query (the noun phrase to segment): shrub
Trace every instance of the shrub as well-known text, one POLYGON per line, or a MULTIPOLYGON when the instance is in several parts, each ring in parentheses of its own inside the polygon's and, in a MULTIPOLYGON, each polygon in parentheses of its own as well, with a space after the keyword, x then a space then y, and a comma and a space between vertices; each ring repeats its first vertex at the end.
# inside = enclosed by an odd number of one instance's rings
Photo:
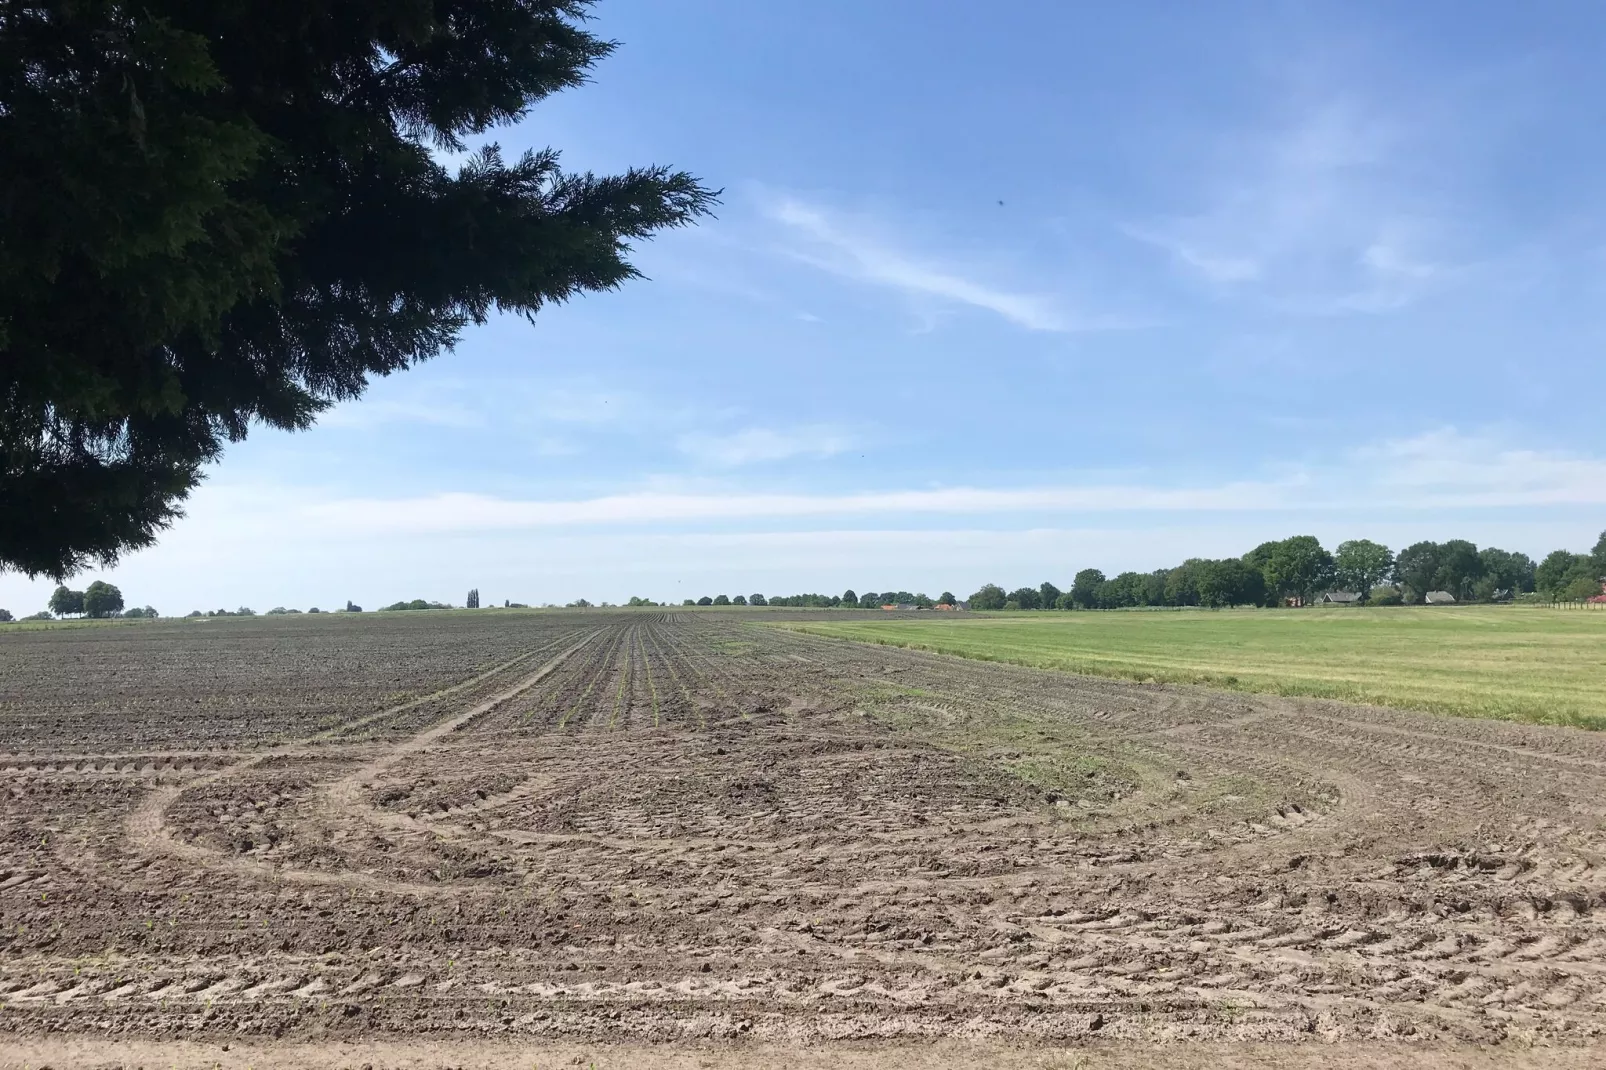
POLYGON ((0 608, 0 622, 11 622, 15 619, 10 611, 2 608, 0 608))
POLYGON ((1402 605, 1404 601, 1402 593, 1398 588, 1391 586, 1380 586, 1372 589, 1368 596, 1368 604, 1376 606, 1397 606, 1402 605))
POLYGON ((1559 599, 1565 601, 1584 601, 1602 593, 1602 582, 1593 575, 1580 575, 1572 579, 1568 583, 1559 593, 1559 599))

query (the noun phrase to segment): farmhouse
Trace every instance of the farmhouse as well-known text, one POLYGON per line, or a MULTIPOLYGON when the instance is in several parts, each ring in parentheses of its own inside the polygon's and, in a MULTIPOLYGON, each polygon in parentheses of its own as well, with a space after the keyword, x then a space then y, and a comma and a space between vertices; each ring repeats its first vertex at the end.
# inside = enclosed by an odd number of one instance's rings
POLYGON ((1358 604, 1361 600, 1359 593, 1344 591, 1332 591, 1321 595, 1318 601, 1323 604, 1358 604))
POLYGON ((1432 605, 1449 604, 1454 604, 1457 600, 1450 592, 1444 591, 1431 591, 1426 593, 1425 600, 1426 604, 1432 605))

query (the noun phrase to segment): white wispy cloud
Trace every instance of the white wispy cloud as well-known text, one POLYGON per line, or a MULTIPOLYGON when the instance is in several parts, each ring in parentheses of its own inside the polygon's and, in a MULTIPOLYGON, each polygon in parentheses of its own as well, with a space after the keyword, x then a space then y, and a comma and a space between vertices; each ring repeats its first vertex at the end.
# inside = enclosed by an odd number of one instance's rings
POLYGON ((1402 308, 1452 283, 1467 268, 1440 250, 1450 245, 1442 195, 1421 189, 1421 172, 1432 168, 1423 134, 1403 119, 1400 112, 1338 98, 1308 108, 1292 122, 1255 133, 1222 150, 1227 163, 1200 166, 1203 207, 1199 211, 1129 223, 1123 228, 1128 236, 1164 251, 1181 271, 1224 294, 1249 294, 1286 310, 1303 313, 1384 312, 1402 308))
POLYGON ((1284 466, 1275 477, 1179 487, 1129 482, 1010 488, 961 487, 820 494, 793 493, 640 491, 580 499, 516 499, 464 492, 395 499, 346 498, 301 504, 293 509, 324 531, 407 533, 480 532, 586 526, 705 523, 866 516, 1037 516, 1131 512, 1255 512, 1343 508, 1445 509, 1554 505, 1606 505, 1606 458, 1514 447, 1495 438, 1442 429, 1413 437, 1377 443, 1323 465, 1284 466))
POLYGON ((917 297, 984 309, 1024 328, 1042 331, 1068 331, 1094 329, 1112 325, 1071 316, 1055 299, 1045 295, 1017 291, 975 280, 948 264, 902 250, 872 236, 863 228, 840 221, 821 208, 787 196, 766 205, 767 213, 805 243, 794 255, 817 267, 847 279, 889 287, 917 297))
POLYGON ((1275 508, 1281 487, 1267 484, 1236 484, 1221 487, 1173 490, 1135 486, 1026 488, 1001 490, 970 487, 829 495, 743 493, 717 495, 633 493, 578 500, 519 500, 464 493, 451 493, 411 499, 349 499, 308 506, 305 512, 311 520, 347 531, 477 531, 568 526, 826 517, 860 515, 975 515, 1038 512, 1137 510, 1234 510, 1275 508))
POLYGON ((1606 504, 1606 459, 1562 451, 1549 451, 1515 446, 1492 436, 1465 435, 1450 427, 1385 442, 1357 450, 1356 459, 1375 474, 1376 486, 1387 492, 1412 496, 1422 506, 1536 506, 1566 504, 1606 504))
POLYGON ((731 467, 803 457, 828 458, 849 449, 854 443, 852 437, 839 429, 826 426, 815 426, 783 430, 768 428, 749 428, 723 435, 692 431, 679 437, 677 445, 682 453, 705 463, 726 467, 731 467))

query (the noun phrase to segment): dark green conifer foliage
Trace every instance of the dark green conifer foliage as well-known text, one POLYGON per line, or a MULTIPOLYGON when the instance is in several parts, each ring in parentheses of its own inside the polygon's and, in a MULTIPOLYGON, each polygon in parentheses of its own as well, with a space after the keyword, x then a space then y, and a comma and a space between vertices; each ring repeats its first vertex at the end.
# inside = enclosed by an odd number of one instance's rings
POLYGON ((627 258, 631 242, 707 214, 716 196, 687 173, 649 166, 609 177, 563 171, 552 149, 506 161, 493 144, 448 169, 431 149, 464 150, 467 138, 516 119, 549 94, 579 85, 614 46, 586 31, 589 0, 12 0, 0 7, 0 546, 0 567, 58 577, 152 542, 227 442, 243 439, 253 424, 305 429, 329 404, 361 395, 370 377, 401 370, 451 347, 462 329, 499 309, 531 316, 544 306, 637 277, 627 258))

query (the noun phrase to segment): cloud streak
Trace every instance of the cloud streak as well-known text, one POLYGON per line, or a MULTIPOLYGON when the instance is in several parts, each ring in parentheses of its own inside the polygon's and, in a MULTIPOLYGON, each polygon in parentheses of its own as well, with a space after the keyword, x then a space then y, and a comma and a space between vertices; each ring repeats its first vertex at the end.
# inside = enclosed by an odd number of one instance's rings
POLYGON ((1168 487, 1134 483, 1002 488, 962 487, 823 494, 635 492, 572 500, 521 500, 460 492, 401 499, 344 499, 302 506, 300 511, 322 530, 351 534, 481 532, 571 527, 840 518, 844 517, 1029 516, 1131 512, 1276 512, 1294 509, 1423 509, 1575 505, 1606 505, 1606 459, 1507 447, 1494 441, 1446 429, 1357 450, 1343 464, 1293 469, 1280 478, 1236 481, 1193 487, 1168 487))
POLYGON ((693 432, 681 436, 676 444, 683 454, 705 463, 723 467, 732 467, 785 460, 797 457, 828 458, 846 450, 854 444, 852 438, 840 430, 824 426, 815 426, 784 431, 768 428, 750 428, 726 435, 693 432))
POLYGON ((1099 325, 1074 321, 1051 299, 1042 295, 1016 292, 973 280, 944 265, 895 249, 832 219, 824 210, 789 197, 768 205, 768 214, 806 242, 808 249, 797 254, 805 262, 843 278, 889 287, 913 296, 981 309, 995 314, 1012 323, 1031 330, 1057 332, 1094 329, 1099 325))
POLYGON ((1432 166, 1431 151, 1398 114, 1360 107, 1348 100, 1333 100, 1306 110, 1295 122, 1253 136, 1225 153, 1233 161, 1209 180, 1202 211, 1132 223, 1122 228, 1129 237, 1165 252, 1182 273, 1227 296, 1255 296, 1289 312, 1320 315, 1387 312, 1406 307, 1453 282, 1464 269, 1432 251, 1445 241, 1442 194, 1430 197, 1418 191, 1420 170, 1432 166))

